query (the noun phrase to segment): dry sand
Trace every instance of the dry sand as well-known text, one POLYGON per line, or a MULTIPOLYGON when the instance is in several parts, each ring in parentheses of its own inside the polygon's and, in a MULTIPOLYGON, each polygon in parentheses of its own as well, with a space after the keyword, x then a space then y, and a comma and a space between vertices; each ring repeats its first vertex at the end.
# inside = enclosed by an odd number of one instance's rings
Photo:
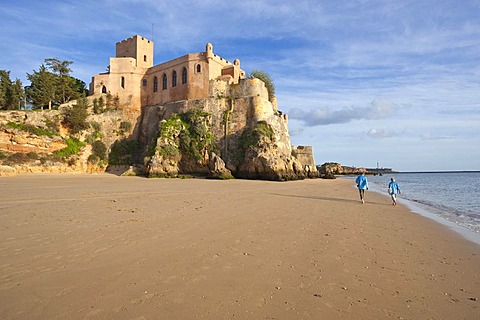
POLYGON ((467 241, 444 227, 401 206, 392 206, 388 197, 368 192, 366 204, 362 205, 350 180, 309 180, 284 183, 240 180, 220 181, 197 179, 184 180, 125 177, 105 175, 26 175, 0 178, 0 319, 7 319, 480 319, 480 246, 467 241))

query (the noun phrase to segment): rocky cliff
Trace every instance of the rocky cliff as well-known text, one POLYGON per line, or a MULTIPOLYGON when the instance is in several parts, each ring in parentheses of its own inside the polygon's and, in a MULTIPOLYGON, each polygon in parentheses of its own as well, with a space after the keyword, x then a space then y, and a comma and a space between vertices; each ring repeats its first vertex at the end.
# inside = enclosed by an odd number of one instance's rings
POLYGON ((233 84, 226 80, 212 80, 210 86, 210 95, 208 99, 182 101, 167 105, 146 107, 143 112, 138 139, 145 145, 155 144, 155 152, 149 156, 144 150, 146 171, 148 175, 170 176, 180 173, 209 173, 208 165, 213 153, 225 163, 225 168, 234 176, 240 178, 278 180, 302 179, 308 177, 317 177, 317 172, 310 148, 309 159, 305 164, 294 156, 289 136, 287 116, 278 111, 275 100, 270 102, 263 82, 257 79, 242 80, 237 84, 233 84), (182 149, 182 142, 181 138, 187 127, 191 129, 190 138, 206 143, 199 149, 196 157, 190 157, 184 152, 175 152, 182 149), (173 122, 169 120, 174 113, 187 115, 194 110, 201 110, 204 114, 188 121, 177 118, 173 122), (210 135, 214 143, 207 144, 210 135), (199 137, 194 135, 200 133, 199 137))
POLYGON ((140 115, 131 112, 127 106, 119 110, 109 110, 100 114, 93 114, 93 109, 89 108, 85 129, 74 133, 65 123, 66 112, 73 106, 62 106, 60 110, 34 112, 17 111, 0 113, 0 174, 35 172, 89 172, 122 170, 129 174, 143 174, 149 176, 177 176, 181 174, 199 174, 212 177, 228 178, 233 177, 255 179, 282 180, 299 179, 318 176, 311 149, 292 148, 288 128, 288 118, 278 110, 275 99, 270 102, 264 83, 257 79, 242 80, 236 84, 227 77, 211 81, 209 97, 205 99, 179 101, 165 105, 144 107, 140 115))

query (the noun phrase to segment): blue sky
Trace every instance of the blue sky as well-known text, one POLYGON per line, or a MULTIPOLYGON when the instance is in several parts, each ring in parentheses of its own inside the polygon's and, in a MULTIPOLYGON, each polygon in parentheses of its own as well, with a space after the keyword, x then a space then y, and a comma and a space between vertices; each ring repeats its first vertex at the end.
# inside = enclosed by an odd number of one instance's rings
POLYGON ((46 57, 72 61, 73 76, 89 83, 92 76, 106 70, 110 57, 115 55, 115 42, 139 34, 155 41, 155 65, 187 53, 203 51, 207 42, 213 43, 215 53, 230 61, 239 58, 243 69, 248 72, 258 69, 268 72, 275 83, 279 109, 288 114, 292 145, 313 145, 316 164, 332 161, 359 167, 390 167, 398 171, 480 170, 480 0, 418 0, 392 1, 388 0, 310 1, 238 0, 166 1, 158 0, 14 1, 0 0, 0 69, 10 70, 12 79, 18 78, 28 85, 25 74, 37 69, 46 57))

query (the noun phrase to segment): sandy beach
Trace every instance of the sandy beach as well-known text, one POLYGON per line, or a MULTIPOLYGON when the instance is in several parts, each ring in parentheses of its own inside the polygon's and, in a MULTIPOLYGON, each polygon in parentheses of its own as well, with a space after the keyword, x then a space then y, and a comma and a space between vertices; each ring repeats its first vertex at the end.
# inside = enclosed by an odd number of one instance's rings
POLYGON ((410 211, 402 205, 392 206, 388 197, 368 191, 365 205, 360 203, 352 181, 319 179, 290 182, 278 182, 235 180, 222 181, 198 179, 151 179, 103 174, 80 175, 22 175, 0 178, 0 319, 11 319, 436 319, 480 319, 480 246, 468 241, 445 227, 410 211))

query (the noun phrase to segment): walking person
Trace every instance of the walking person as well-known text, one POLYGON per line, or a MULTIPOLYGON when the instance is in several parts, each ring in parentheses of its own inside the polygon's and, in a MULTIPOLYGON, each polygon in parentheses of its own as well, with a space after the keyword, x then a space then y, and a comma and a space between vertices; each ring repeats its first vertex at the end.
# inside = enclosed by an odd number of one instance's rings
POLYGON ((389 183, 388 188, 388 192, 390 195, 392 199, 393 203, 392 203, 394 206, 397 205, 397 194, 401 194, 400 188, 394 177, 392 177, 390 182, 389 183))
POLYGON ((360 201, 361 199, 362 204, 366 202, 364 201, 365 195, 365 190, 368 190, 368 182, 364 172, 362 172, 356 179, 357 188, 358 188, 360 196, 360 201))

